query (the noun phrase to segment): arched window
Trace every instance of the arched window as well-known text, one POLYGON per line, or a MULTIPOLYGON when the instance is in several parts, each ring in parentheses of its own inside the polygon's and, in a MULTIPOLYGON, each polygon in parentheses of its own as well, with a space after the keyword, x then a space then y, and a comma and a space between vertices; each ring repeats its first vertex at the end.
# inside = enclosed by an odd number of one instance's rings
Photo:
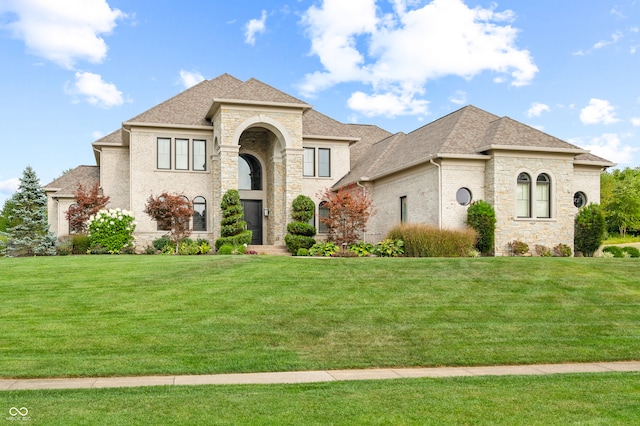
POLYGON ((517 182, 516 209, 516 213, 517 217, 522 218, 527 218, 531 217, 531 179, 528 174, 523 172, 518 175, 517 182))
POLYGON ((549 175, 543 173, 537 176, 536 183, 536 217, 541 218, 550 218, 551 216, 550 192, 551 182, 549 175))
POLYGON ((204 197, 199 196, 194 198, 193 207, 194 212, 193 217, 193 231, 206 231, 206 222, 207 224, 206 215, 206 201, 204 197))
POLYGON ((324 218, 328 218, 329 216, 329 209, 326 202, 322 201, 319 205, 319 215, 318 232, 321 233, 327 233, 328 231, 328 227, 323 223, 321 219, 324 218))
POLYGON ((262 188, 261 167, 259 161, 253 156, 246 154, 240 154, 238 160, 238 189, 243 190, 261 190, 262 188))

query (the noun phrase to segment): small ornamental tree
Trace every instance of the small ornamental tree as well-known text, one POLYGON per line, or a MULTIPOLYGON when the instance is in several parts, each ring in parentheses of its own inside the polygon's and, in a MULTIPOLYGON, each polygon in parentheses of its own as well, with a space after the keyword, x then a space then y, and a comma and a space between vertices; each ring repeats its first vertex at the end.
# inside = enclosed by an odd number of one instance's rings
POLYGON ((132 247, 134 239, 133 234, 136 226, 132 212, 117 208, 107 210, 103 209, 99 211, 94 215, 90 216, 88 222, 88 232, 91 251, 95 253, 103 253, 105 251, 111 254, 117 254, 126 248, 132 247))
POLYGON ((228 190, 223 196, 221 203, 222 214, 221 227, 221 238, 217 239, 215 243, 216 251, 223 245, 229 245, 234 247, 251 244, 252 236, 252 230, 246 230, 246 223, 244 219, 244 213, 238 190, 228 190))
POLYGON ((55 251, 56 238, 49 230, 47 204, 47 199, 44 189, 41 185, 34 170, 29 166, 24 170, 17 193, 11 198, 14 204, 8 220, 12 225, 7 231, 7 240, 6 255, 11 257, 20 256, 54 255, 55 251))
POLYGON ((477 200, 470 205, 467 211, 467 224, 477 232, 478 234, 476 245, 477 250, 486 255, 492 255, 494 248, 496 218, 493 206, 487 202, 482 200, 477 200))
POLYGON ((169 237, 177 249, 180 241, 190 235, 189 222, 193 216, 194 212, 192 205, 186 198, 181 195, 164 192, 158 197, 149 196, 144 212, 157 222, 160 229, 169 231, 169 237))
POLYGON ((592 203, 587 206, 580 209, 575 219, 574 247, 575 251, 580 251, 585 257, 592 257, 595 252, 600 246, 605 237, 606 229, 606 222, 603 214, 600 205, 592 203))
POLYGON ((89 217, 95 214, 106 206, 109 201, 110 197, 100 194, 100 189, 98 183, 95 183, 92 188, 88 189, 79 183, 74 193, 76 203, 70 206, 66 214, 66 218, 69 222, 70 229, 71 233, 87 233, 87 224, 89 217))
POLYGON ((353 187, 341 188, 337 191, 327 189, 318 196, 323 199, 329 211, 327 217, 320 217, 320 221, 327 226, 328 234, 328 239, 340 246, 344 244, 353 244, 359 241, 360 235, 366 231, 366 226, 369 218, 373 213, 373 208, 372 201, 366 189, 362 188, 357 188, 353 187))
POLYGON ((313 237, 316 235, 316 228, 309 224, 314 215, 315 209, 315 203, 308 196, 300 195, 292 202, 292 211, 291 215, 294 221, 287 225, 287 234, 285 237, 285 243, 289 252, 295 256, 299 249, 310 249, 316 242, 313 237))

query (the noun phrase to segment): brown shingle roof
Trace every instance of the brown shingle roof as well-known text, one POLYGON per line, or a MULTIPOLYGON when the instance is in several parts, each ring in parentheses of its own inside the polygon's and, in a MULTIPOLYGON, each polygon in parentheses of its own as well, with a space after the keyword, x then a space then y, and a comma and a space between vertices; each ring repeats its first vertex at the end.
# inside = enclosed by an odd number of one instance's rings
POLYGON ((77 188, 78 184, 82 184, 86 188, 92 188, 95 184, 99 184, 100 170, 99 166, 88 166, 82 165, 71 170, 44 186, 46 192, 51 192, 55 195, 62 196, 68 196, 73 194, 77 188))
POLYGON ((305 107, 307 103, 300 100, 254 78, 251 78, 245 82, 220 95, 216 95, 217 98, 263 102, 283 103, 292 104, 298 104, 305 107))
POLYGON ((155 123, 185 125, 198 125, 209 126, 212 124, 206 120, 207 113, 215 97, 221 97, 225 94, 231 92, 243 84, 242 81, 228 74, 224 74, 211 80, 206 80, 184 91, 164 102, 154 107, 131 119, 127 122, 148 123, 155 123))

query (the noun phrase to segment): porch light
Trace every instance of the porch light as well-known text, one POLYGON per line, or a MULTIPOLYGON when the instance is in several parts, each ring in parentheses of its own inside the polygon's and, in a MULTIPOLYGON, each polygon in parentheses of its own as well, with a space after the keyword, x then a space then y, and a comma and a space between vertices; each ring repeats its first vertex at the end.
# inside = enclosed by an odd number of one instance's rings
POLYGON ((264 210, 264 216, 267 217, 269 216, 269 210, 270 209, 266 208, 264 210))

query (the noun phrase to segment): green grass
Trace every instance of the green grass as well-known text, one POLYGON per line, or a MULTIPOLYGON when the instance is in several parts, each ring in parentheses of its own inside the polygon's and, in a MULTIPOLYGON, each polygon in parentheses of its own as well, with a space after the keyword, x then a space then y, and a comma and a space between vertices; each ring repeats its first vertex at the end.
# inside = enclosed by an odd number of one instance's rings
POLYGON ((609 235, 609 237, 601 244, 606 245, 622 244, 631 243, 640 243, 640 236, 630 236, 628 235, 624 238, 617 234, 612 234, 614 235, 609 235))
POLYGON ((280 385, 165 387, 77 390, 19 391, 0 393, 0 410, 6 418, 9 407, 25 407, 29 410, 30 424, 79 425, 93 424, 118 425, 210 424, 293 425, 333 424, 337 425, 392 424, 439 425, 468 424, 523 425, 556 425, 579 424, 602 425, 631 425, 640 423, 640 373, 599 373, 590 375, 449 378, 443 379, 407 379, 378 381, 322 383, 298 385, 280 385))
POLYGON ((640 352, 640 262, 629 259, 541 258, 388 259, 372 258, 324 259, 257 256, 79 256, 46 258, 0 259, 0 377, 42 377, 209 373, 381 367, 488 365, 619 360, 637 359, 640 352))

